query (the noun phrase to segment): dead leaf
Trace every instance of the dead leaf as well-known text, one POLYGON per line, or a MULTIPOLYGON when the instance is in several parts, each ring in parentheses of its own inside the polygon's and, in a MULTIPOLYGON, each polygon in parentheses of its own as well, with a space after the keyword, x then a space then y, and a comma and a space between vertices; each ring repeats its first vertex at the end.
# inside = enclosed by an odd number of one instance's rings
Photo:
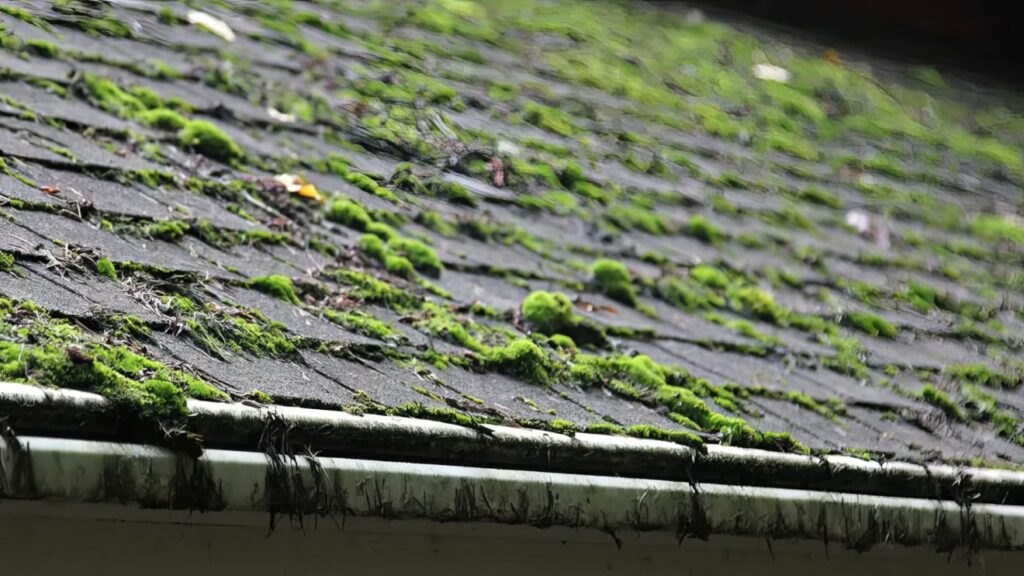
POLYGON ((321 195, 313 184, 307 183, 300 188, 296 193, 301 197, 317 201, 321 203, 325 201, 324 197, 321 195))
POLYGON ((58 195, 62 192, 59 188, 52 186, 44 186, 39 186, 39 190, 44 193, 50 195, 58 195))

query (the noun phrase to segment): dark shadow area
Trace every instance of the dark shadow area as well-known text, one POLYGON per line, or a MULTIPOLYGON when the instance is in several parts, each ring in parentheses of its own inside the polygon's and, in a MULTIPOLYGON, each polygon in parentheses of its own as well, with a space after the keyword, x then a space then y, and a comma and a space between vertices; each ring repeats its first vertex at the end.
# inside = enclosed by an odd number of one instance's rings
POLYGON ((1020 4, 1009 0, 749 0, 706 0, 686 4, 717 13, 727 12, 737 16, 750 16, 790 26, 812 34, 825 44, 830 41, 853 44, 859 49, 890 58, 920 60, 973 73, 979 73, 1017 84, 1024 82, 1024 66, 1020 66, 1020 58, 1024 53, 1024 32, 1016 8, 1020 4))

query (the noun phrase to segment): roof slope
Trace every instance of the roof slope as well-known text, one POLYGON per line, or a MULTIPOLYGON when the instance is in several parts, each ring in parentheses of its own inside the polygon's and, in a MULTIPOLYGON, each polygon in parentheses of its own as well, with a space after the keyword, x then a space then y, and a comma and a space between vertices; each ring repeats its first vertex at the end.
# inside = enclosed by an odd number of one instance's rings
POLYGON ((5 4, 0 89, 0 379, 98 391, 147 419, 178 420, 186 398, 250 400, 439 419, 474 426, 490 421, 571 433, 577 430, 794 451, 815 450, 908 459, 1003 463, 1024 461, 1021 415, 1024 226, 1019 220, 1024 122, 1007 101, 944 78, 933 69, 882 64, 736 31, 703 18, 635 4, 531 1, 398 3, 253 1, 75 3, 36 1, 5 4))

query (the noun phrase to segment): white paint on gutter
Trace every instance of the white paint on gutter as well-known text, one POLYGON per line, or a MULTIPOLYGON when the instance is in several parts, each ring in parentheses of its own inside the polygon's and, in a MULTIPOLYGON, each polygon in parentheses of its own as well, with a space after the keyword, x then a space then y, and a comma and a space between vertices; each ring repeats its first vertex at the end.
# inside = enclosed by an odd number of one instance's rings
POLYGON ((190 467, 188 458, 161 448, 139 445, 39 437, 0 441, 0 501, 10 498, 54 502, 117 502, 127 506, 165 508, 181 501, 182 491, 205 490, 215 497, 218 512, 275 511, 279 519, 306 514, 328 515, 340 520, 347 516, 446 521, 476 521, 542 526, 671 532, 707 536, 718 534, 782 538, 825 539, 863 550, 877 544, 929 545, 947 549, 952 547, 1024 549, 1024 507, 983 504, 964 509, 952 502, 771 488, 760 488, 639 479, 323 457, 300 457, 275 460, 261 453, 209 449, 190 467))
POLYGON ((266 512, 276 517, 310 514, 585 527, 606 530, 648 530, 705 536, 719 534, 838 540, 859 549, 882 543, 978 548, 1024 549, 1024 506, 1004 505, 1021 495, 1024 474, 1011 471, 869 462, 847 457, 814 457, 709 445, 707 455, 677 444, 625 437, 582 434, 571 437, 548 432, 487 425, 489 433, 433 421, 322 410, 189 401, 191 418, 212 445, 198 458, 159 447, 55 437, 85 432, 113 407, 106 399, 91 393, 0 383, 0 412, 32 429, 0 440, 0 499, 88 503, 99 502, 163 509, 266 512), (289 455, 273 456, 258 451, 251 432, 265 430, 270 415, 293 431, 316 430, 318 440, 348 457, 368 449, 351 443, 369 440, 372 458, 289 455), (980 490, 965 492, 967 505, 913 490, 925 481, 980 490), (674 472, 668 480, 636 474, 631 463, 674 472), (394 456, 407 443, 417 443, 419 461, 394 456), (748 484, 765 472, 787 478, 785 483, 748 484), (559 457, 570 461, 571 466, 556 467, 559 457), (447 450, 461 451, 455 459, 447 450))
MULTIPOLYGON (((339 411, 274 406, 259 408, 245 405, 189 400, 190 428, 203 435, 208 446, 254 450, 271 414, 297 432, 315 432, 315 449, 328 453, 384 459, 546 470, 603 475, 620 475, 729 484, 745 484, 929 498, 951 498, 960 490, 974 501, 1024 504, 1024 472, 903 462, 874 462, 843 456, 807 456, 708 444, 705 455, 675 443, 627 437, 579 433, 572 437, 550 432, 486 424, 489 435, 463 426, 412 418, 377 415, 354 415, 339 411)), ((16 433, 26 426, 32 434, 75 437, 95 424, 82 424, 86 417, 105 414, 112 406, 100 395, 79 391, 0 382, 0 415, 9 414, 16 433), (20 415, 28 426, 15 422, 20 415)))

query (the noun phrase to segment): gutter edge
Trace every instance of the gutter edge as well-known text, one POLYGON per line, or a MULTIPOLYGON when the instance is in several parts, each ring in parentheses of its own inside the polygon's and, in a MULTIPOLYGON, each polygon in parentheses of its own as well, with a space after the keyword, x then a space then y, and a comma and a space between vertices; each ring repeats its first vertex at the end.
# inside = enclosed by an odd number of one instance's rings
MULTIPOLYGON (((1024 505, 1024 472, 943 465, 867 461, 845 456, 808 456, 715 445, 706 445, 706 454, 682 445, 657 440, 579 433, 571 437, 551 432, 488 424, 476 429, 446 423, 398 416, 354 415, 340 411, 278 406, 256 407, 245 405, 189 400, 189 430, 202 436, 208 448, 249 451, 261 449, 261 441, 286 431, 292 443, 301 443, 320 454, 353 458, 498 468, 746 486, 800 489, 982 503, 1024 505)), ((0 414, 7 414, 7 423, 19 434, 120 441, 131 432, 120 428, 112 404, 100 395, 79 391, 0 382, 0 414)))
MULTIPOLYGON (((508 525, 602 530, 619 543, 617 532, 658 532, 705 539, 718 535, 779 539, 809 539, 837 544, 861 552, 882 545, 933 547, 938 553, 965 550, 970 556, 983 549, 1024 550, 1024 507, 993 504, 959 505, 955 502, 804 490, 679 482, 672 481, 315 456, 289 456, 210 448, 199 459, 154 446, 44 437, 0 438, 0 498, 39 502, 51 510, 54 503, 117 504, 125 509, 188 510, 187 522, 202 522, 194 512, 209 513, 214 522, 224 513, 245 512, 267 514, 271 529, 286 522, 297 527, 319 525, 304 519, 324 516, 343 528, 347 517, 465 523, 485 522, 508 525)), ((166 515, 162 521, 179 522, 166 515)))

